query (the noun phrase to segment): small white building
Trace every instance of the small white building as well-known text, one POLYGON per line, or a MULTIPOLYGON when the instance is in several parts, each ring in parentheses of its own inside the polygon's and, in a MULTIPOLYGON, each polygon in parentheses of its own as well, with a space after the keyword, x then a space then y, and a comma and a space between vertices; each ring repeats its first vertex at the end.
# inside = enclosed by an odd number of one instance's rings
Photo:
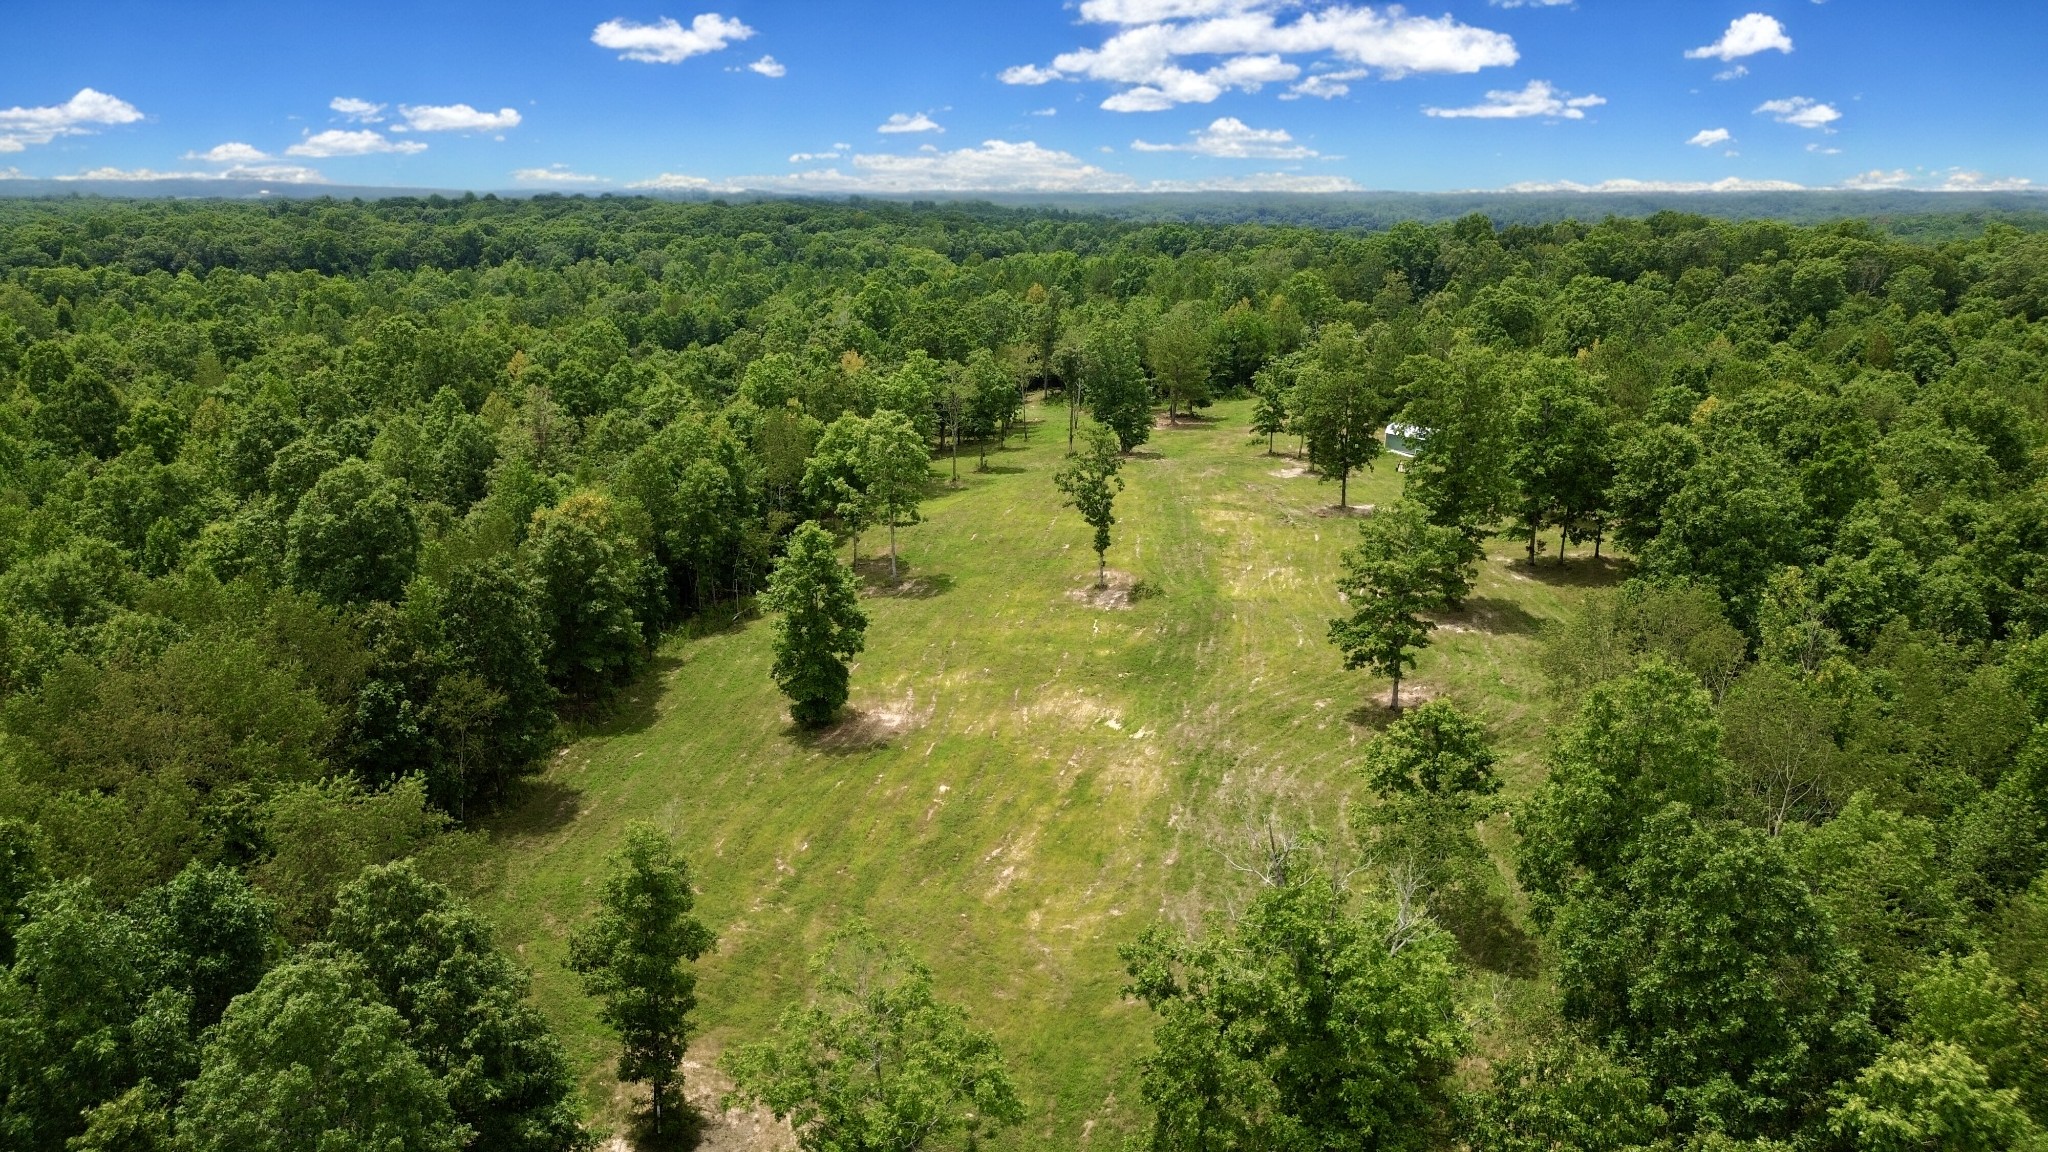
POLYGON ((1413 459, 1418 453, 1422 443, 1428 439, 1431 430, 1408 424, 1391 423, 1384 430, 1384 442, 1389 453, 1400 457, 1413 459))

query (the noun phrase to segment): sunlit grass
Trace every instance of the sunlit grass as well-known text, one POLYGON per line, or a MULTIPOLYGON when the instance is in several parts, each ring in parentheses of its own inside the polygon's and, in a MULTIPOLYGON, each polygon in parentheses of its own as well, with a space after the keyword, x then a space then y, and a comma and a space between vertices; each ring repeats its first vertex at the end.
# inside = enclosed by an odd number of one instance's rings
MULTIPOLYGON (((1385 682, 1344 671, 1324 632, 1340 605, 1332 581, 1354 522, 1328 513, 1336 492, 1247 436, 1248 403, 1226 403, 1211 421, 1162 430, 1128 466, 1110 565, 1141 584, 1127 608, 1107 611, 1069 596, 1093 583, 1088 527, 1054 493, 1050 473, 1066 448, 1062 410, 975 474, 963 459, 959 489, 936 484, 922 524, 899 533, 906 584, 863 601, 873 621, 853 681, 852 720, 822 737, 795 731, 768 676, 770 630, 760 619, 671 641, 607 727, 564 750, 527 803, 500 821, 503 873, 486 904, 536 975, 536 994, 584 1070, 591 1103, 617 1115, 608 1064, 613 1044, 561 964, 568 928, 587 911, 601 864, 630 818, 651 819, 672 832, 698 874, 701 916, 721 937, 701 968, 698 1061, 763 1030, 803 988, 803 956, 829 929, 857 914, 907 942, 934 967, 940 987, 1000 1036, 1032 1117, 1008 1146, 1060 1146, 1111 1139, 1140 1121, 1133 1063, 1150 1035, 1147 1011, 1122 999, 1116 948, 1163 914, 1182 919, 1240 890, 1208 831, 1220 797, 1252 780, 1291 777, 1329 819, 1362 790, 1353 773, 1358 750, 1384 720, 1385 682)), ((1544 738, 1535 631, 1585 590, 1590 563, 1566 574, 1512 564, 1513 544, 1494 541, 1469 607, 1422 657, 1412 682, 1481 714, 1504 747, 1510 798, 1532 784, 1544 738)), ((1402 483, 1390 459, 1351 485, 1353 503, 1389 503, 1402 483)))

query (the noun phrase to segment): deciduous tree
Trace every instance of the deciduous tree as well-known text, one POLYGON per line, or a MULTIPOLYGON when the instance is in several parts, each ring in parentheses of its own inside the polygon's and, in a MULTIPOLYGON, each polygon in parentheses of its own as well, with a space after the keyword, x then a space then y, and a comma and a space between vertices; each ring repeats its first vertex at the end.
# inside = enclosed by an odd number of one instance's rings
POLYGON ((1392 679, 1389 707, 1398 712, 1402 671, 1414 665, 1417 651, 1426 645, 1435 624, 1426 615, 1445 610, 1469 588, 1472 576, 1467 541, 1458 530, 1430 525, 1419 507, 1404 504, 1383 510, 1360 525, 1360 542, 1345 553, 1338 587, 1349 604, 1349 615, 1331 622, 1329 636, 1344 654, 1347 669, 1367 668, 1392 679))
POLYGON ((863 649, 867 618, 858 605, 858 591, 852 572, 837 559, 829 536, 814 523, 807 523, 793 532, 771 578, 765 603, 780 614, 775 626, 775 661, 772 675, 792 704, 792 715, 801 725, 816 726, 830 722, 848 696, 848 661, 863 649))
POLYGON ((1115 523, 1114 508, 1115 495, 1124 488, 1120 472, 1122 460, 1114 436, 1099 424, 1086 429, 1080 451, 1068 458, 1055 473, 1055 485, 1067 497, 1066 504, 1077 509, 1094 530, 1093 544, 1098 556, 1098 588, 1106 584, 1106 552, 1111 543, 1110 530, 1115 523))
POLYGON ((586 992, 600 1002, 599 1019, 618 1033, 623 1047, 617 1070, 620 1079, 650 1084, 655 1132, 672 1101, 690 1031, 689 1014, 696 1005, 694 973, 686 966, 714 944, 713 934, 692 915, 695 897, 687 864, 676 855, 668 837, 650 823, 629 823, 623 844, 609 859, 595 917, 571 937, 569 966, 582 976, 586 992))

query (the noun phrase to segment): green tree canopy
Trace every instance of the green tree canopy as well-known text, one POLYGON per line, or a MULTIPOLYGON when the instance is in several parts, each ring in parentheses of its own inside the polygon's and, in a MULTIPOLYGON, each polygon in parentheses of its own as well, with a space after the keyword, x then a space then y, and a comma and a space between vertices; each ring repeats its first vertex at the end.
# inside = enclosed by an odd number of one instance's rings
POLYGON ((816 726, 830 722, 847 699, 849 675, 847 662, 863 649, 867 618, 858 603, 858 589, 852 573, 836 556, 830 537, 814 523, 806 523, 789 536, 784 555, 771 577, 765 603, 780 614, 775 625, 775 660, 772 675, 792 704, 792 716, 801 724, 816 726))
POLYGON ((1349 614, 1330 623, 1329 638, 1344 654, 1346 669, 1368 668, 1393 680, 1388 706, 1398 712, 1402 671, 1415 665, 1416 654, 1436 626, 1426 615, 1450 608, 1469 589, 1472 573, 1468 540, 1456 529, 1431 525, 1419 507, 1404 504, 1380 511, 1360 525, 1360 542, 1345 552, 1338 587, 1349 604, 1349 614))
POLYGON ((992 1034, 972 1026, 965 1010, 936 998, 930 969, 901 949, 882 941, 865 922, 857 921, 835 932, 808 963, 813 988, 810 1002, 784 1011, 773 1039, 731 1048, 720 1063, 736 1084, 731 1100, 765 1107, 792 1126, 805 1152, 916 1152, 965 1138, 973 1148, 976 1136, 1020 1123, 1025 1115, 992 1034))

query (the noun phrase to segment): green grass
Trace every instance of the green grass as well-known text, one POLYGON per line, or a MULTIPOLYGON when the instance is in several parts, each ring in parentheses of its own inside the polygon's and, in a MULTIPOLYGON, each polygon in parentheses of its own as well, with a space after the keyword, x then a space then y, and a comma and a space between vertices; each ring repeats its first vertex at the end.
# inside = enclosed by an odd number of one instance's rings
MULTIPOLYGON (((1065 450, 1064 413, 1056 410, 980 475, 963 459, 960 489, 935 488, 922 524, 898 533, 908 581, 903 594, 870 596, 868 646, 853 673, 853 720, 823 740, 794 731, 768 675, 770 629, 764 620, 672 640, 608 725, 562 751, 527 801, 493 827, 503 869, 484 902, 535 976, 535 993, 581 1066, 592 1105, 616 1121, 623 1099, 609 1078, 612 1041, 562 965, 568 930, 587 913, 602 863, 629 819, 650 819, 672 833, 697 872, 701 914, 720 942, 700 964, 700 1035, 692 1064, 768 1028, 782 1007, 805 994, 803 957, 832 927, 860 914, 932 964, 942 991, 1000 1036, 1031 1117, 1003 1146, 1079 1146, 1142 1123, 1133 1062, 1148 1044, 1150 1013, 1121 997, 1117 947, 1164 915, 1183 922, 1243 890, 1218 853, 1216 816, 1228 797, 1283 778, 1331 817, 1361 792, 1354 761, 1384 717, 1385 682, 1345 671, 1324 630, 1341 607, 1332 582, 1354 521, 1327 513, 1336 491, 1247 437, 1248 403, 1221 404, 1211 422, 1161 430, 1129 466, 1109 565, 1143 582, 1128 608, 1110 611, 1069 597, 1094 578, 1086 524, 1059 503, 1050 475, 1065 450)), ((1532 783, 1543 740, 1536 629, 1608 573, 1582 562, 1564 574, 1507 563, 1514 546, 1496 540, 1467 609, 1421 658, 1412 683, 1448 695, 1487 720, 1503 748, 1511 798, 1532 783)), ((1401 481, 1390 458, 1351 485, 1353 503, 1394 501, 1401 481)))

